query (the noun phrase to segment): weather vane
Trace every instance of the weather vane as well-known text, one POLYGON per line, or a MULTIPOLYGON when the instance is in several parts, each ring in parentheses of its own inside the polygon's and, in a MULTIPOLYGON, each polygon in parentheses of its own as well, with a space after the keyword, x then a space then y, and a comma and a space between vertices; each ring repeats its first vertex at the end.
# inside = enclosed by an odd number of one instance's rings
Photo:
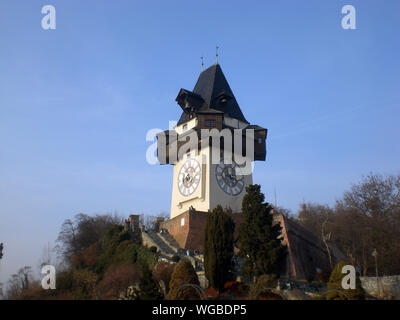
POLYGON ((199 57, 201 58, 201 63, 202 71, 204 71, 204 65, 203 56, 199 57))
POLYGON ((216 46, 216 64, 218 64, 218 55, 219 57, 218 52, 219 46, 216 46))

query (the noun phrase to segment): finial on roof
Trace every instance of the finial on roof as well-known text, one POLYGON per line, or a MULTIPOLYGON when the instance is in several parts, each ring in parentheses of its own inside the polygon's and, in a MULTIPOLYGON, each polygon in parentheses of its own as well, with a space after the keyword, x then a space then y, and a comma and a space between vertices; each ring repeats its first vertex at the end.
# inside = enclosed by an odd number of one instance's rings
POLYGON ((218 55, 219 57, 218 52, 219 46, 216 46, 216 64, 218 64, 218 55))
POLYGON ((201 58, 201 66, 203 72, 204 70, 204 65, 203 56, 199 57, 201 58))

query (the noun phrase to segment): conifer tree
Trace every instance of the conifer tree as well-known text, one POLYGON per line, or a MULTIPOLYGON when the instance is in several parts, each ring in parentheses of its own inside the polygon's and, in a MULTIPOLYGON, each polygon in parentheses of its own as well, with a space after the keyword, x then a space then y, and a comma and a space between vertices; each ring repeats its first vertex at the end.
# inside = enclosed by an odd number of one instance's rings
POLYGON ((285 253, 285 251, 281 244, 281 241, 276 238, 280 235, 281 227, 277 224, 273 226, 272 206, 264 202, 265 196, 260 190, 260 185, 255 184, 246 187, 246 194, 243 199, 242 206, 242 212, 244 216, 244 222, 241 224, 239 234, 240 254, 244 259, 242 270, 243 275, 250 277, 257 277, 263 274, 278 274, 279 265, 285 253))
POLYGON ((219 204, 213 211, 208 213, 205 231, 204 250, 204 260, 205 274, 209 282, 210 287, 212 287, 220 291, 224 288, 224 284, 232 278, 232 267, 234 232, 235 225, 232 219, 223 209, 219 204))

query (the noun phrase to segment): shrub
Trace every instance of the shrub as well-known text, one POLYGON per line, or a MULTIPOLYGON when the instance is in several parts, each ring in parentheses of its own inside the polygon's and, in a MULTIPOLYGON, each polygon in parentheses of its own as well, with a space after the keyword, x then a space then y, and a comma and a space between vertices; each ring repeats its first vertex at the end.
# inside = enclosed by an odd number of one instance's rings
POLYGON ((60 273, 57 274, 56 281, 56 287, 59 292, 71 290, 73 287, 73 271, 71 270, 67 271, 64 271, 60 273))
MULTIPOLYGON (((253 299, 257 299, 264 292, 270 292, 270 290, 268 289, 275 288, 276 288, 277 284, 277 278, 275 274, 266 274, 259 276, 256 281, 253 285, 251 285, 249 293, 249 297, 253 299)), ((268 297, 271 294, 267 294, 268 297)))
POLYGON ((153 275, 153 279, 159 283, 163 281, 165 288, 165 294, 167 294, 169 290, 169 285, 172 275, 173 272, 176 265, 175 263, 169 263, 165 261, 159 261, 155 266, 152 271, 153 275))
POLYGON ((80 270, 74 270, 73 273, 73 287, 72 287, 74 299, 91 299, 95 298, 95 287, 98 277, 96 274, 85 269, 80 270))
POLYGON ((346 290, 342 288, 342 280, 345 275, 341 272, 343 267, 349 263, 341 261, 335 267, 330 276, 329 281, 327 286, 328 288, 328 292, 326 296, 326 300, 360 300, 364 299, 364 290, 362 289, 360 280, 358 274, 356 277, 356 289, 348 289, 346 290))
POLYGON ((190 284, 199 286, 199 281, 196 273, 191 263, 187 260, 183 258, 176 266, 172 274, 171 279, 169 286, 170 289, 166 299, 172 300, 177 299, 181 299, 185 300, 190 299, 198 299, 199 296, 195 289, 191 287, 184 287, 182 286, 190 284))
POLYGON ((76 255, 72 256, 71 261, 72 266, 76 267, 77 268, 92 268, 96 265, 98 258, 100 254, 100 244, 96 243, 91 244, 88 248, 84 249, 79 253, 76 255))
POLYGON ((142 247, 138 247, 137 252, 137 259, 136 263, 138 266, 144 268, 142 267, 147 266, 149 268, 153 268, 156 264, 158 260, 158 254, 156 253, 151 252, 148 248, 144 247, 140 246, 142 247))
POLYGON ((122 226, 118 225, 114 225, 108 229, 105 233, 101 246, 101 255, 99 256, 95 266, 94 265, 93 270, 97 273, 101 273, 105 271, 112 263, 117 262, 124 261, 124 259, 120 257, 123 256, 123 252, 129 252, 133 255, 135 251, 133 246, 134 244, 130 241, 130 235, 122 226), (126 248, 129 244, 133 245, 129 248, 126 248), (124 243, 120 248, 119 246, 123 243, 124 243))
POLYGON ((141 277, 141 273, 138 268, 131 263, 125 262, 120 263, 116 263, 112 265, 108 268, 99 284, 97 285, 96 290, 99 296, 103 299, 114 299, 118 298, 120 293, 131 285, 138 283, 141 277))
POLYGON ((112 260, 114 264, 115 263, 121 262, 132 263, 136 263, 137 259, 137 256, 138 246, 131 241, 130 240, 126 240, 122 242, 121 242, 116 249, 112 260))

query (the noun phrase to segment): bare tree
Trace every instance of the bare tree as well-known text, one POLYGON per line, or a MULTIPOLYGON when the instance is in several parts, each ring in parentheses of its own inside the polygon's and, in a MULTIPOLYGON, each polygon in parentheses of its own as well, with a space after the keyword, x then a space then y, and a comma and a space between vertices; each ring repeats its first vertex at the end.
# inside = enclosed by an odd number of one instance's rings
POLYGON ((42 255, 40 259, 39 260, 39 268, 41 269, 43 266, 48 265, 55 265, 57 261, 56 260, 54 253, 55 251, 53 246, 52 246, 49 241, 45 247, 44 247, 42 251, 42 255))
POLYGON ((19 295, 20 296, 23 291, 29 289, 30 284, 33 280, 32 275, 32 268, 29 266, 25 266, 21 268, 20 268, 16 274, 11 275, 11 277, 8 282, 7 290, 6 295, 7 299, 17 299, 19 295))
POLYGON ((325 245, 329 259, 330 266, 331 270, 333 269, 333 265, 331 253, 330 248, 328 244, 328 240, 329 242, 331 238, 331 233, 326 233, 325 228, 329 220, 329 214, 327 214, 325 219, 323 223, 322 222, 321 233, 322 239, 325 245))
POLYGON ((322 236, 321 229, 324 233, 328 223, 327 217, 329 217, 332 215, 333 211, 330 207, 326 205, 322 205, 314 203, 306 203, 308 204, 303 203, 300 211, 297 218, 298 222, 306 229, 322 240, 322 236))
POLYGON ((371 275, 375 273, 375 263, 371 252, 375 249, 379 252, 380 266, 382 273, 387 274, 396 274, 400 273, 400 245, 399 241, 400 237, 400 176, 384 176, 376 174, 370 174, 362 179, 359 183, 352 186, 350 190, 344 193, 343 199, 337 201, 333 221, 330 227, 334 232, 334 241, 336 245, 346 253, 349 257, 360 269, 364 275, 371 275))
POLYGON ((123 225, 123 219, 115 214, 113 215, 109 214, 90 216, 82 213, 75 216, 74 221, 67 219, 62 225, 57 241, 57 250, 64 260, 68 262, 71 261, 72 257, 76 255, 83 250, 87 248, 92 244, 100 242, 104 235, 107 229, 114 225, 123 225))

